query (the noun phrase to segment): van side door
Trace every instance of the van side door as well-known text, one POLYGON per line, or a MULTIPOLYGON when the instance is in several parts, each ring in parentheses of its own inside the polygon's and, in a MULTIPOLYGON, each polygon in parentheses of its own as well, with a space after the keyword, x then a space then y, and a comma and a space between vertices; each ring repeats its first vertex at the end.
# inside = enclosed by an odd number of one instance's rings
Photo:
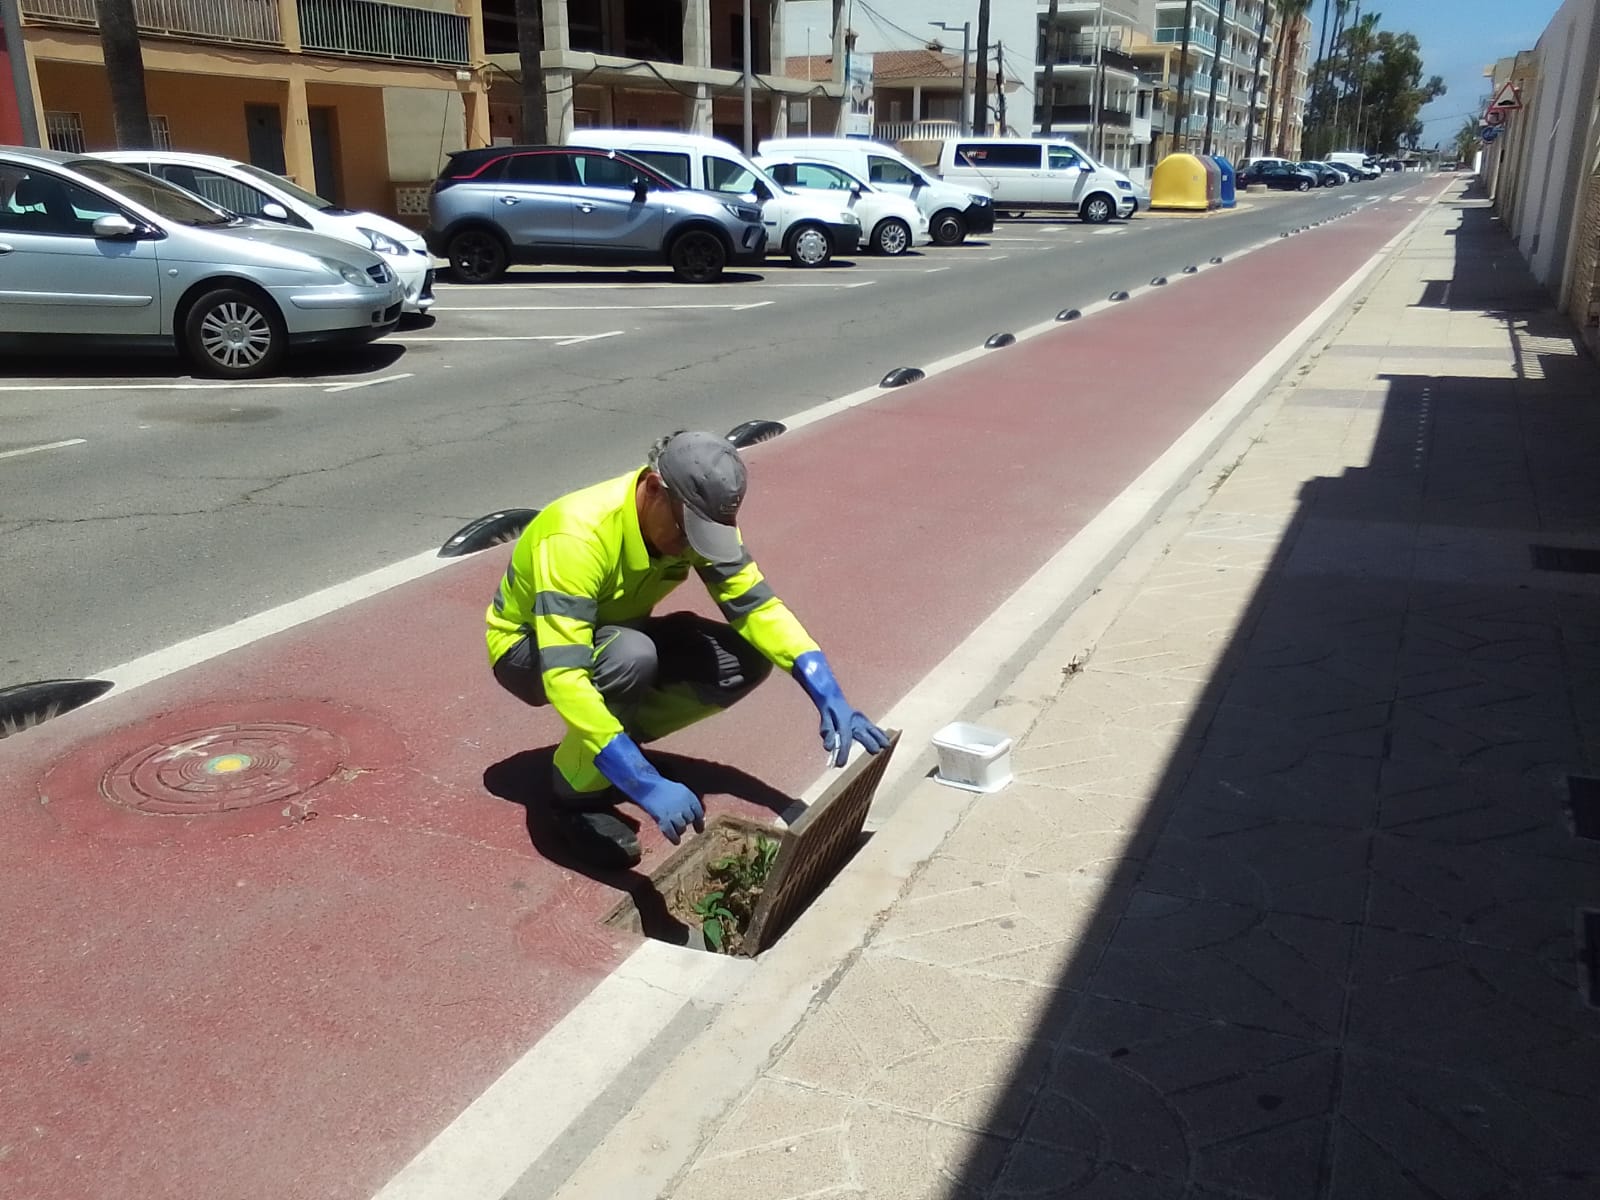
POLYGON ((1045 188, 1042 148, 1039 144, 996 141, 984 142, 973 141, 957 144, 955 155, 956 165, 968 168, 992 188, 996 207, 1000 209, 1038 207, 1045 202, 1043 195, 1045 188))
POLYGON ((1053 206, 1064 207, 1073 212, 1078 210, 1091 173, 1087 163, 1069 146, 1047 146, 1046 187, 1053 206))

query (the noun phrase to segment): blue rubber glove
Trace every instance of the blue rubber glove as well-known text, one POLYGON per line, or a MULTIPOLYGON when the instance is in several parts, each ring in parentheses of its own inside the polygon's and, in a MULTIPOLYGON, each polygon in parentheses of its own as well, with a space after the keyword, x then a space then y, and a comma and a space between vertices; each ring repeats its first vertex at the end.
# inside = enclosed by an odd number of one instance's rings
POLYGON ((662 832, 671 843, 678 844, 684 831, 692 824, 697 833, 704 830, 704 810, 700 799, 686 786, 663 778, 644 757, 633 739, 624 733, 619 733, 596 755, 595 765, 611 782, 655 820, 662 832))
POLYGON ((826 750, 832 755, 834 767, 843 767, 848 759, 852 742, 858 742, 872 755, 888 747, 889 741, 884 732, 846 701, 824 655, 819 651, 810 651, 796 659, 792 673, 815 705, 821 717, 820 734, 826 750))

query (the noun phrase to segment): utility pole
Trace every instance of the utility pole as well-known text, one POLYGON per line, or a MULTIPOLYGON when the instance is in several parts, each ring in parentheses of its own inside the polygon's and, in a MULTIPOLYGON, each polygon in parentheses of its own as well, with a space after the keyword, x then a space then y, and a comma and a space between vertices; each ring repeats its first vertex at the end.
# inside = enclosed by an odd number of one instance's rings
POLYGON ((1212 150, 1214 122, 1216 103, 1222 68, 1221 56, 1226 44, 1225 26, 1228 0, 1218 0, 1217 44, 1213 57, 1211 89, 1208 102, 1203 154, 1210 156, 1212 150))
POLYGON ((0 17, 7 32, 6 44, 24 144, 37 147, 47 145, 39 125, 40 115, 35 109, 25 49, 22 37, 19 6, 16 0, 0 0, 0 17))
POLYGON ((1007 123, 1007 115, 1003 65, 1003 43, 997 39, 996 44, 995 82, 999 129, 999 135, 1003 137, 1006 133, 1007 123))
POLYGON ((520 101, 521 141, 539 143, 549 139, 548 120, 548 100, 542 68, 542 54, 544 43, 544 26, 541 0, 514 0, 513 8, 517 35, 520 82, 520 101))
POLYGON ((1190 58, 1194 0, 1186 0, 1185 6, 1179 82, 1178 110, 1175 125, 1175 134, 1182 139, 1177 150, 1184 153, 1188 152, 1188 86, 1190 71, 1190 58))
POLYGON ((988 110, 987 68, 990 0, 980 0, 978 19, 978 50, 976 66, 973 122, 975 131, 981 135, 987 132, 989 127, 988 110))
POLYGON ((751 0, 744 0, 743 7, 742 37, 743 47, 743 132, 744 150, 747 156, 754 155, 752 75, 753 74, 752 43, 751 0))
POLYGON ((1104 88, 1104 59, 1103 55, 1104 39, 1104 0, 1098 0, 1095 39, 1092 132, 1091 142, 1096 159, 1104 160, 1103 110, 1104 88))

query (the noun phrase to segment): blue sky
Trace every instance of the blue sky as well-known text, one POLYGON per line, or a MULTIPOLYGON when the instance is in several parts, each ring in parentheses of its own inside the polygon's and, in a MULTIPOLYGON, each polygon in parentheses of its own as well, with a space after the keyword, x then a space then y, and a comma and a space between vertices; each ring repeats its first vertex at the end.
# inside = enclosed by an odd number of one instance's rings
MULTIPOLYGON (((1483 68, 1502 58, 1533 46, 1561 4, 1561 0, 1363 0, 1363 12, 1380 12, 1382 29, 1413 32, 1421 42, 1425 76, 1437 74, 1444 78, 1449 92, 1423 110, 1424 132, 1421 144, 1448 143, 1469 113, 1478 108, 1490 82, 1482 77, 1483 68)), ((1315 0, 1312 13, 1320 37, 1321 1, 1315 0)))

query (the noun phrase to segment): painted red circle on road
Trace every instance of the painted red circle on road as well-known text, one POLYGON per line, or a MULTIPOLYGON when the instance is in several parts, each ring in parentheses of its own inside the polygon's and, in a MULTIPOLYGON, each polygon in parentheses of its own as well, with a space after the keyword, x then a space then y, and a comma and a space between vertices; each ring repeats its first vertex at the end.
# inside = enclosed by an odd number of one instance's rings
POLYGON ((347 750, 344 740, 327 730, 291 721, 227 724, 196 730, 134 752, 103 775, 100 792, 107 801, 146 813, 185 816, 224 814, 251 807, 288 802, 332 777, 343 765, 347 750))

